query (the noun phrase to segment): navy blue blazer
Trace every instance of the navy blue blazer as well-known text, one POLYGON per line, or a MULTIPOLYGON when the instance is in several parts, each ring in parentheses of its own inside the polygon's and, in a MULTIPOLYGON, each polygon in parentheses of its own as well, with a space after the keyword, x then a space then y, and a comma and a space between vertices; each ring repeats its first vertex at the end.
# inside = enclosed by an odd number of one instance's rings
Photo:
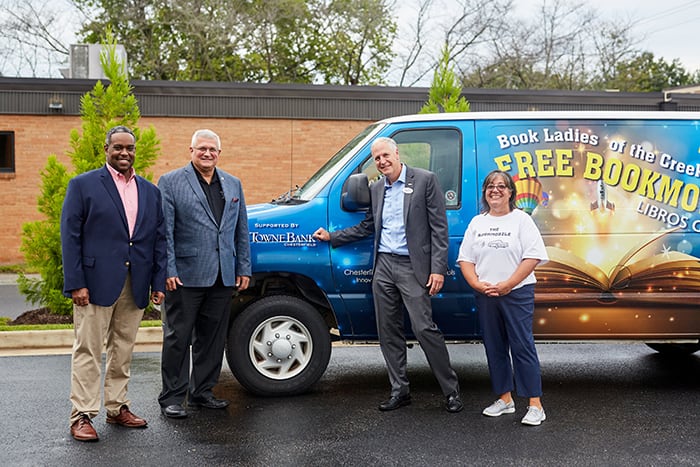
POLYGON ((112 306, 120 295, 129 270, 131 274, 133 296, 137 307, 146 308, 152 291, 165 292, 166 266, 167 266, 165 228, 160 191, 151 182, 138 175, 136 179, 138 194, 138 212, 133 235, 130 239, 123 203, 106 164, 101 168, 78 175, 69 182, 61 216, 61 238, 64 278, 64 295, 71 297, 71 291, 86 287, 89 291, 90 303, 101 306, 112 306))
POLYGON ((220 225, 216 222, 192 163, 165 174, 157 182, 163 196, 163 207, 165 215, 168 254, 167 277, 179 277, 185 287, 209 287, 213 285, 220 270, 224 286, 235 286, 235 276, 251 276, 251 258, 247 212, 241 181, 236 177, 220 169, 215 169, 220 181, 225 204, 220 225))

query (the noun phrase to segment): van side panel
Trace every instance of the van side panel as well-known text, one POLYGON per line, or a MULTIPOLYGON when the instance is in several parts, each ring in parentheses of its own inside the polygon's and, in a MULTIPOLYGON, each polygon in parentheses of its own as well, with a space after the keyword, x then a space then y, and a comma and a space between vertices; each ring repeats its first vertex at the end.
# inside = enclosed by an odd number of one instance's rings
MULTIPOLYGON (((433 300, 433 318, 448 339, 478 338, 473 295, 461 277, 455 263, 457 253, 468 219, 465 213, 475 213, 477 195, 475 153, 474 126, 472 121, 453 122, 424 122, 419 125, 410 123, 394 125, 389 127, 378 136, 392 136, 397 142, 401 159, 406 164, 431 170, 437 175, 445 195, 450 236, 449 268, 443 290, 433 300)), ((373 237, 330 250, 332 272, 337 290, 348 312, 352 326, 352 339, 376 338, 376 322, 371 292, 373 237)), ((341 208, 342 185, 352 172, 366 172, 372 182, 378 174, 371 159, 370 149, 368 145, 359 151, 357 160, 335 179, 329 193, 329 230, 336 230, 355 225, 364 217, 365 212, 347 212, 341 208)), ((410 321, 406 319, 406 335, 411 337, 410 321)))
MULTIPOLYGON (((371 290, 373 237, 368 238, 336 248, 330 247, 330 269, 338 302, 343 304, 343 309, 347 311, 347 321, 350 326, 340 330, 342 337, 354 340, 377 340, 377 330, 371 290)), ((349 212, 342 208, 342 199, 343 185, 350 175, 359 172, 358 166, 370 156, 369 144, 361 148, 351 164, 343 169, 334 179, 331 184, 328 197, 328 218, 327 229, 333 232, 356 224, 364 218, 366 211, 349 212)))
MULTIPOLYGON (((328 267, 330 260, 330 247, 328 243, 318 242, 311 236, 318 227, 327 225, 327 199, 321 195, 307 203, 284 205, 261 204, 250 206, 248 210, 251 257, 254 275, 259 277, 268 275, 285 279, 295 277, 304 278, 315 283, 319 290, 323 291, 333 311, 339 329, 343 332, 351 333, 351 323, 342 302, 338 298, 331 272, 328 267)), ((280 293, 273 285, 261 285, 261 295, 276 294, 280 293)))
POLYGON ((700 186, 700 122, 671 120, 532 120, 476 121, 479 160, 478 179, 482 180, 493 168, 508 171, 516 180, 518 206, 532 216, 543 234, 550 261, 537 267, 535 334, 541 338, 697 338, 700 334, 700 186))

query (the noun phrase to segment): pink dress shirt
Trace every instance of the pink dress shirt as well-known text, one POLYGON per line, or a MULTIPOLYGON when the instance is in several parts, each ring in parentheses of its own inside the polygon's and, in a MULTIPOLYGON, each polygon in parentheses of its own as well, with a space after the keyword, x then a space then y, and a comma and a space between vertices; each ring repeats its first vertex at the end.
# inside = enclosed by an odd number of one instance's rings
POLYGON ((107 167, 111 174, 121 198, 125 212, 127 220, 129 232, 129 236, 132 237, 138 212, 138 192, 134 169, 132 167, 127 174, 128 178, 107 164, 107 167))

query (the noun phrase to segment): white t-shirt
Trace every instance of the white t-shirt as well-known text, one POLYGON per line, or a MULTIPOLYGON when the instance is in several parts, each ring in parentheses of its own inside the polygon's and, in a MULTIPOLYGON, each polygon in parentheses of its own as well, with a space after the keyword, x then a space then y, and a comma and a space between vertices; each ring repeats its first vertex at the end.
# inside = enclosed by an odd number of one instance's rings
MULTIPOLYGON (((470 222, 465 233, 458 255, 457 262, 463 261, 475 264, 475 271, 480 280, 494 284, 508 279, 517 268, 524 258, 537 259, 545 263, 548 259, 544 243, 538 228, 529 215, 521 210, 517 209, 503 216, 493 216, 488 214, 481 214, 474 217, 470 222)), ((533 272, 517 285, 514 289, 537 282, 533 272)))

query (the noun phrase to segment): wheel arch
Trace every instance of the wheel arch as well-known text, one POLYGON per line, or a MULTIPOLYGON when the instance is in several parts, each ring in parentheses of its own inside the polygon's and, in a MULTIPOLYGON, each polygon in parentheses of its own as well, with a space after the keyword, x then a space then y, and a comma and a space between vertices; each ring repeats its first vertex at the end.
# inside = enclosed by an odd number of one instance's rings
POLYGON ((331 332, 338 329, 338 320, 325 293, 314 280, 307 276, 298 273, 280 272, 267 272, 263 273, 256 273, 252 276, 249 288, 235 297, 233 301, 230 322, 233 323, 235 317, 254 302, 262 298, 273 295, 289 295, 297 297, 307 302, 317 310, 328 327, 333 340, 338 340, 338 332, 331 332))

